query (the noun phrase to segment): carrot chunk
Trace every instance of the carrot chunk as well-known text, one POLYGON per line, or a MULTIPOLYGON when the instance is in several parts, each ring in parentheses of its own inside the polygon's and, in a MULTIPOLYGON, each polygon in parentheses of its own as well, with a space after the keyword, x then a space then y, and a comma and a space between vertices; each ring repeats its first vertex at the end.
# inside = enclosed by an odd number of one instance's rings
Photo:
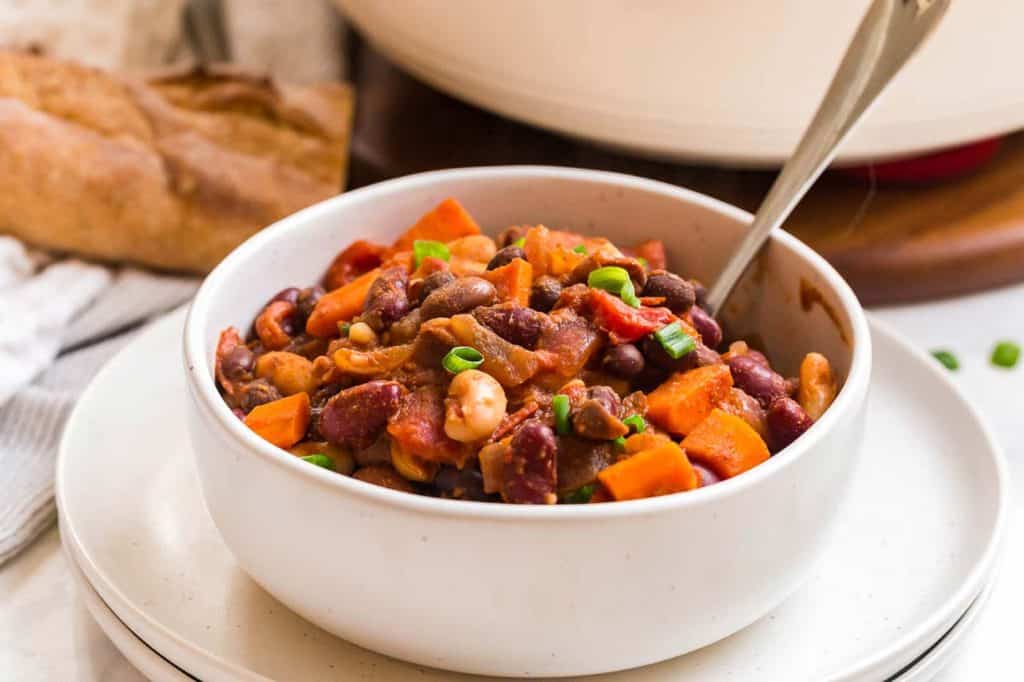
POLYGON ((611 495, 617 500, 637 499, 662 495, 694 489, 698 484, 697 476, 684 451, 673 442, 666 442, 652 448, 643 450, 606 468, 598 474, 598 478, 611 495))
POLYGON ((424 215, 411 227, 402 234, 392 247, 394 251, 411 250, 415 240, 429 240, 447 243, 461 237, 471 235, 480 234, 480 228, 471 216, 459 202, 451 197, 444 200, 433 209, 424 215))
POLYGON ((364 274, 345 285, 326 294, 320 298, 307 321, 306 332, 317 337, 328 337, 338 334, 337 323, 351 319, 362 312, 369 289, 380 273, 379 267, 364 274))
POLYGON ((504 301, 512 301, 523 307, 528 307, 530 297, 532 281, 532 265, 519 257, 509 263, 490 271, 485 272, 483 276, 494 285, 497 290, 500 299, 504 301))
POLYGON ((282 448, 292 447, 304 437, 310 421, 310 401, 307 393, 302 392, 255 407, 245 418, 245 423, 248 427, 270 443, 282 448))
POLYGON ((719 363, 675 374, 648 395, 648 418, 663 429, 677 435, 685 435, 689 433, 710 414, 716 405, 727 396, 733 384, 731 373, 726 365, 719 363))
POLYGON ((682 442, 682 446, 694 460, 712 470, 715 474, 724 479, 735 476, 767 460, 770 455, 766 444, 754 429, 742 419, 715 408, 682 442))

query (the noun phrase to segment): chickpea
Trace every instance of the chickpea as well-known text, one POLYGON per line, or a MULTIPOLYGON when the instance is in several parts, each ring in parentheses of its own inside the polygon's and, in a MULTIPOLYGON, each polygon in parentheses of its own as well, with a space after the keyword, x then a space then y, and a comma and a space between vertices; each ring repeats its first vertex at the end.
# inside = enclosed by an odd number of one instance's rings
POLYGON ((446 406, 445 432, 450 438, 462 442, 472 442, 481 440, 491 435, 505 416, 507 405, 507 399, 503 389, 497 380, 482 371, 472 369, 461 372, 453 379, 449 388, 446 406))
POLYGON ((798 401, 800 405, 812 420, 817 421, 831 404, 836 396, 837 390, 828 358, 820 354, 811 352, 806 355, 800 366, 800 384, 798 394, 798 401))
POLYGON ((378 341, 377 335, 371 327, 364 322, 356 322, 350 326, 348 338, 355 344, 364 347, 376 346, 378 341))
POLYGON ((438 464, 421 458, 408 452, 396 441, 392 440, 390 446, 391 462, 396 471, 407 480, 426 483, 431 482, 437 474, 438 464))
POLYGON ((448 242, 449 251, 452 257, 463 258, 480 263, 488 263, 495 255, 497 250, 494 242, 491 238, 484 235, 470 235, 448 242))
POLYGON ((297 354, 283 351, 271 351, 260 356, 256 361, 255 370, 256 376, 266 379, 285 396, 291 395, 302 392, 312 393, 317 387, 317 382, 314 371, 314 364, 306 358, 297 354))

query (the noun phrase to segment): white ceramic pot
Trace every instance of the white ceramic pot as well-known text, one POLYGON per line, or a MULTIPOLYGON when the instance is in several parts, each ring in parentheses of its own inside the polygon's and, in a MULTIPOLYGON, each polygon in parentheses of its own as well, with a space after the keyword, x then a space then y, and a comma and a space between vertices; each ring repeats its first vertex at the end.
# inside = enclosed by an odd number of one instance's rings
POLYGON ((311 466, 259 439, 229 411, 214 386, 212 360, 218 331, 231 324, 245 329, 268 296, 286 286, 316 281, 337 251, 360 236, 387 242, 442 198, 455 195, 492 234, 511 224, 539 223, 605 235, 624 244, 651 237, 666 240, 673 269, 708 280, 748 225, 750 215, 704 196, 662 183, 621 175, 570 169, 507 167, 452 170, 406 177, 347 193, 280 221, 237 248, 207 277, 192 306, 183 341, 190 389, 190 425, 206 507, 242 568, 269 592, 310 621, 366 648, 429 666, 483 674, 537 676, 598 673, 642 665, 682 654, 727 636, 764 615, 798 587, 821 552, 858 457, 871 354, 866 318, 850 289, 824 260, 787 233, 774 235, 758 268, 742 283, 724 318, 734 331, 758 332, 782 370, 792 372, 804 351, 827 353, 845 382, 835 403, 815 426, 785 451, 745 474, 705 489, 651 499, 599 505, 536 507, 454 501, 417 496, 377 487, 311 466), (827 306, 801 307, 801 288, 818 291, 827 306))
MULTIPOLYGON (((419 78, 468 101, 512 118, 649 156, 748 165, 777 165, 788 157, 805 128, 870 0, 645 0, 517 0, 513 2, 481 2, 477 0, 335 0, 344 13, 376 47, 419 78)), ((955 1, 937 31, 840 151, 839 161, 852 162, 909 154, 974 140, 1024 126, 1024 93, 1017 72, 1024 59, 1024 3, 1011 0, 955 1)))

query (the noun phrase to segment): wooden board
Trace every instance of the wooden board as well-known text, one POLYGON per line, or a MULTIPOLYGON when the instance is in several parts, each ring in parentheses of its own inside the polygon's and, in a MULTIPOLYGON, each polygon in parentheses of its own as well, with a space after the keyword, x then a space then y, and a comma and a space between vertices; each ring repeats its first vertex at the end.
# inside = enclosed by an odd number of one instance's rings
MULTIPOLYGON (((785 227, 823 254, 846 277, 865 304, 902 302, 954 295, 1024 280, 1024 135, 1010 138, 993 160, 969 177, 922 187, 872 187, 870 183, 833 174, 822 178, 785 227)), ((637 159, 515 123, 446 96, 414 80, 365 47, 357 46, 352 59, 359 96, 352 152, 351 178, 354 186, 419 171, 450 167, 502 164, 549 164, 612 170, 663 180, 699 191, 754 211, 772 182, 773 172, 676 165, 637 159)))

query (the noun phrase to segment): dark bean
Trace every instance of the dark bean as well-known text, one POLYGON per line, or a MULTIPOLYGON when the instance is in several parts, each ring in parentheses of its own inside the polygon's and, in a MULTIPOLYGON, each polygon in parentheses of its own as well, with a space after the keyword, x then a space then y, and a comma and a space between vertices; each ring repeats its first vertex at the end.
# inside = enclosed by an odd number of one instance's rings
POLYGON ((529 302, 531 308, 543 312, 550 312, 558 301, 563 289, 561 283, 553 277, 545 275, 537 279, 533 284, 529 302))
POLYGON ((767 358, 762 352, 752 349, 748 349, 746 355, 760 364, 766 367, 770 367, 770 363, 767 358))
POLYGON ((296 302, 296 316, 299 327, 304 328, 305 324, 319 300, 325 293, 324 288, 318 285, 301 290, 296 302))
POLYGON ((236 397, 240 408, 247 413, 257 406, 277 400, 283 397, 279 390, 271 384, 266 379, 258 379, 241 386, 236 397))
POLYGON ((413 340, 419 331, 422 320, 421 308, 415 308, 402 318, 393 324, 390 328, 389 345, 396 345, 403 344, 413 340))
POLYGON ((732 374, 734 385, 758 400, 763 407, 768 407, 779 398, 787 396, 789 387, 787 381, 780 375, 770 368, 760 364, 757 360, 746 355, 729 357, 728 365, 732 374))
POLYGON ((502 248, 513 244, 517 241, 525 236, 528 228, 523 226, 511 226, 500 233, 496 240, 498 247, 502 248))
POLYGON ((767 410, 766 421, 768 436, 768 444, 772 452, 778 452, 793 442, 813 425, 813 421, 796 401, 788 397, 783 397, 774 401, 767 410))
POLYGON ((526 255, 522 248, 515 246, 506 246, 498 251, 490 261, 487 266, 487 270, 494 270, 510 263, 516 258, 526 260, 526 255))
POLYGON ((398 408, 404 389, 399 383, 392 381, 375 380, 343 390, 328 401, 319 421, 319 430, 326 440, 337 445, 358 450, 370 447, 386 426, 389 418, 398 408))
POLYGON ((653 366, 674 372, 687 371, 698 366, 698 361, 704 356, 698 354, 698 349, 704 345, 698 342, 696 349, 679 358, 672 358, 658 341, 652 337, 647 337, 641 343, 641 349, 646 361, 647 369, 653 366))
POLYGON ((695 300, 695 304, 703 308, 707 305, 707 290, 705 286, 697 280, 690 280, 694 288, 695 300))
POLYGON ((266 305, 276 301, 283 301, 294 304, 298 301, 301 292, 299 288, 295 287, 287 287, 276 294, 268 301, 266 305))
POLYGON ((423 321, 438 317, 451 317, 457 314, 468 312, 477 307, 494 304, 497 298, 497 292, 493 284, 483 279, 469 276, 457 279, 432 292, 424 301, 421 307, 421 315, 423 321))
POLYGON ((231 381, 240 381, 251 379, 251 374, 255 366, 256 357, 247 346, 239 344, 220 359, 220 365, 221 371, 225 378, 231 381))
POLYGON ((516 432, 511 441, 509 451, 506 456, 503 471, 502 495, 506 502, 532 504, 553 504, 557 502, 556 490, 557 484, 557 442, 551 428, 537 420, 530 420, 523 424, 516 432))
POLYGON ((621 378, 630 379, 643 371, 645 365, 644 356, 634 344, 619 344, 608 349, 605 353, 602 362, 603 368, 610 373, 621 378))
POLYGON ((484 491, 482 474, 479 469, 468 466, 460 470, 454 467, 445 465, 440 468, 433 481, 434 486, 443 498, 482 501, 492 500, 492 496, 484 491))
POLYGON ((597 385, 588 388, 586 392, 586 398, 597 401, 613 416, 618 417, 621 412, 622 401, 618 395, 611 387, 603 385, 597 385))
POLYGON ((626 257, 611 257, 604 254, 598 253, 588 257, 579 263, 571 272, 565 281, 569 285, 587 282, 591 272, 602 267, 618 267, 626 270, 638 291, 642 291, 646 285, 647 274, 645 269, 637 259, 626 257))
POLYGON ((706 346, 702 343, 699 343, 691 354, 693 357, 693 363, 694 367, 701 367, 723 363, 721 355, 716 351, 706 346))
POLYGON ((716 320, 700 307, 695 306, 690 309, 691 321, 694 328, 700 335, 703 343, 710 348, 714 349, 721 344, 723 336, 721 327, 716 320))
POLYGON ((361 319, 375 331, 379 333, 387 329, 393 323, 403 317, 409 311, 409 303, 406 291, 408 283, 408 276, 405 269, 401 267, 395 267, 383 271, 372 284, 367 294, 363 315, 361 319))
POLYGON ((423 279, 419 291, 419 301, 421 305, 432 292, 456 280, 455 275, 446 270, 440 270, 432 273, 423 279))
POLYGON ((705 487, 711 485, 720 481, 721 479, 717 474, 710 469, 700 464, 691 462, 691 465, 697 472, 700 478, 701 483, 700 487, 705 487))
POLYGON ((232 413, 240 420, 244 421, 246 417, 246 413, 240 408, 233 408, 232 413))
POLYGON ((664 271, 659 271, 650 275, 643 290, 643 296, 661 297, 665 298, 664 306, 676 313, 681 314, 691 309, 695 301, 694 287, 690 282, 672 273, 664 271))
POLYGON ((544 314, 534 310, 513 305, 500 305, 477 308, 473 313, 477 320, 503 338, 510 342, 533 350, 544 328, 547 320, 544 314))

